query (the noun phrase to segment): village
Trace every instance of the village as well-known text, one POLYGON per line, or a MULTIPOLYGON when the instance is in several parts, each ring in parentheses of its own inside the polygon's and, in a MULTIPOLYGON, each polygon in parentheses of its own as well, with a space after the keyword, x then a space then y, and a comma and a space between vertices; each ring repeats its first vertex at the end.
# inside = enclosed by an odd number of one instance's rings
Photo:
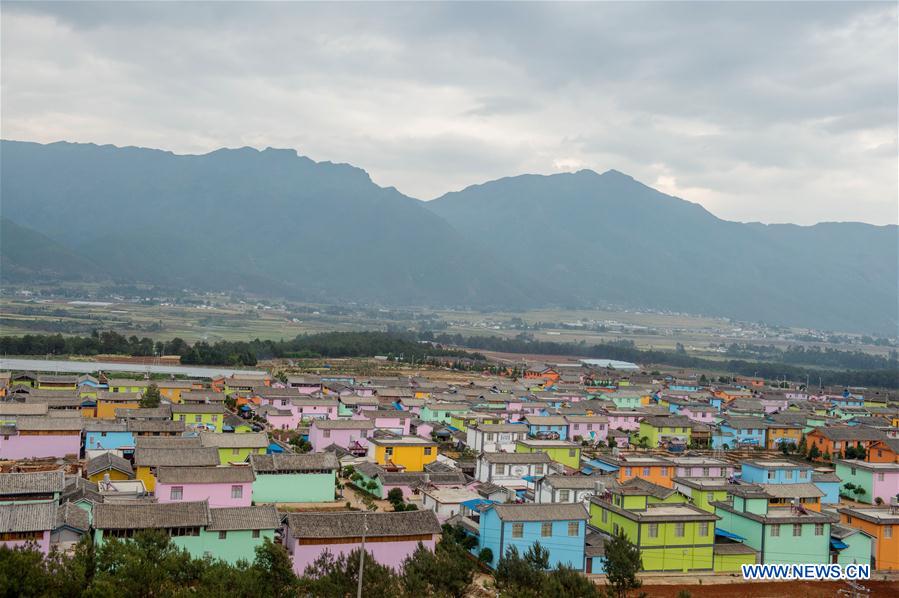
POLYGON ((436 367, 413 375, 370 376, 334 371, 288 375, 263 371, 204 379, 11 372, 0 377, 0 545, 49 553, 71 551, 86 536, 98 546, 151 529, 161 530, 193 556, 227 562, 252 561, 256 548, 269 541, 285 548, 296 576, 302 576, 323 553, 347 554, 363 546, 378 563, 397 569, 420 545, 431 551, 447 529, 454 528, 486 572, 495 570, 512 547, 523 555, 537 543, 547 551, 549 566, 568 566, 601 584, 605 583, 607 543, 621 534, 639 550, 643 578, 661 574, 734 578, 745 564, 865 564, 873 576, 899 573, 899 398, 877 389, 773 387, 760 378, 736 377, 725 384, 702 377, 649 374, 632 364, 572 360, 561 364, 527 363, 502 375, 472 374, 447 378, 436 367))

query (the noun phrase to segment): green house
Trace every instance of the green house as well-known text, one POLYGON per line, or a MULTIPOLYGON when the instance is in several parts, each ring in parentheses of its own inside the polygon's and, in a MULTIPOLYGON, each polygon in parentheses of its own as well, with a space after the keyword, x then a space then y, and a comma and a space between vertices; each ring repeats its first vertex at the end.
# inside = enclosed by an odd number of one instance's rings
POLYGON ((223 404, 200 404, 180 403, 182 404, 171 404, 172 416, 173 421, 183 421, 186 427, 218 432, 222 431, 226 414, 227 412, 223 404))
POLYGON ((572 469, 580 469, 581 446, 573 442, 561 440, 547 440, 525 439, 516 441, 515 450, 516 453, 546 453, 551 460, 564 465, 572 469))
POLYGON ((255 549, 267 539, 274 542, 276 529, 280 528, 280 518, 273 505, 265 506, 210 508, 206 501, 198 502, 154 503, 98 503, 93 510, 94 541, 100 547, 108 538, 129 539, 141 530, 158 529, 166 531, 175 545, 186 550, 195 558, 209 557, 223 560, 232 564, 240 560, 251 562, 255 556, 255 549))
POLYGON ((109 392, 116 393, 143 393, 146 388, 150 385, 151 381, 140 379, 114 378, 109 378, 107 384, 109 392))
POLYGON ((218 450, 220 463, 224 464, 231 463, 244 463, 250 455, 264 455, 269 445, 269 438, 265 432, 253 433, 224 433, 202 432, 200 436, 201 445, 205 448, 214 448, 218 450))
POLYGON ((622 530, 630 541, 640 548, 644 571, 710 571, 714 569, 714 552, 716 515, 685 503, 685 498, 677 492, 639 479, 635 479, 618 485, 590 499, 590 524, 608 534, 615 534, 622 530))
POLYGON ((841 565, 856 564, 870 564, 874 551, 875 538, 864 531, 846 525, 835 524, 831 525, 831 553, 836 555, 836 562, 841 565))
POLYGON ((760 564, 797 563, 825 564, 830 562, 830 547, 831 525, 839 520, 837 516, 787 504, 779 506, 770 502, 772 498, 777 499, 759 485, 741 485, 730 489, 731 501, 714 503, 715 513, 720 519, 717 527, 732 537, 742 540, 744 544, 758 551, 760 564))
POLYGON ((726 501, 728 497, 728 491, 735 486, 725 478, 704 478, 674 477, 672 481, 676 490, 687 497, 694 506, 711 513, 715 513, 715 506, 711 503, 726 501))
POLYGON ((647 437, 648 441, 649 447, 657 447, 663 444, 669 440, 678 440, 682 441, 686 444, 690 444, 692 428, 692 421, 685 416, 663 416, 647 417, 640 422, 639 431, 639 437, 647 437))
POLYGON ((620 393, 614 392, 602 397, 612 401, 615 405, 616 409, 626 410, 633 409, 638 409, 642 406, 643 394, 625 393, 620 393))
POLYGON ((334 452, 301 454, 287 453, 277 453, 269 455, 254 454, 249 456, 248 460, 256 476, 252 492, 254 503, 292 503, 325 502, 335 500, 336 477, 339 464, 334 452))
POLYGON ((471 405, 464 403, 446 403, 430 402, 421 408, 420 417, 423 421, 437 422, 449 424, 452 416, 464 413, 471 409, 471 405))

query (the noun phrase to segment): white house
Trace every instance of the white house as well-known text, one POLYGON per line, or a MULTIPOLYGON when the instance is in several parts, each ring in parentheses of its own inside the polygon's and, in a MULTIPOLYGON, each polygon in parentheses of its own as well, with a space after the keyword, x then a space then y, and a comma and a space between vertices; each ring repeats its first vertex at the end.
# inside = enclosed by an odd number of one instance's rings
POLYGON ((466 437, 466 445, 476 452, 515 452, 515 441, 527 438, 528 426, 521 424, 479 424, 475 426, 468 427, 466 437))
POLYGON ((538 503, 581 503, 586 501, 598 491, 602 489, 603 482, 600 478, 591 476, 577 476, 549 475, 536 481, 534 501, 538 503))
POLYGON ((550 467, 554 464, 546 453, 483 453, 477 461, 475 476, 478 481, 489 482, 498 486, 515 489, 527 489, 529 481, 525 479, 526 476, 538 478, 553 472, 550 467))
POLYGON ((477 491, 464 487, 440 488, 429 487, 421 490, 422 500, 422 508, 434 511, 436 513, 438 520, 442 523, 451 517, 460 513, 462 503, 466 501, 479 499, 482 498, 477 491))

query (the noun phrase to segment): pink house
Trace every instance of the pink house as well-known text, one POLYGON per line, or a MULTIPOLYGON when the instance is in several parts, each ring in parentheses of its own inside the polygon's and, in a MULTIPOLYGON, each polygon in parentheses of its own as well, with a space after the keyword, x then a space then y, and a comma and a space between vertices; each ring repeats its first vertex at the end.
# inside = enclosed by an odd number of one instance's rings
POLYGON ((429 510, 394 512, 318 512, 290 513, 287 518, 287 531, 284 544, 292 559, 294 572, 299 575, 324 552, 328 551, 335 556, 349 553, 361 547, 361 538, 365 529, 366 541, 365 548, 377 562, 398 570, 405 559, 415 551, 420 543, 432 551, 441 532, 441 527, 435 513, 429 510))
POLYGON ((0 426, 0 459, 13 460, 50 457, 60 458, 69 455, 79 455, 81 448, 82 417, 56 417, 52 416, 18 417, 14 426, 0 426))
POLYGON ((696 422, 708 424, 714 424, 718 412, 713 406, 690 405, 686 405, 678 411, 678 415, 683 415, 696 422))
POLYGON ((675 474, 679 477, 704 478, 730 478, 734 473, 734 465, 725 461, 717 459, 705 457, 672 457, 668 460, 676 464, 675 474))
POLYGON ((210 507, 237 507, 252 506, 252 486, 255 476, 252 468, 248 466, 202 467, 163 467, 157 469, 155 495, 159 503, 208 501, 210 507))
POLYGON ((308 395, 321 392, 322 388, 321 378, 317 376, 303 376, 301 377, 288 377, 287 386, 293 389, 296 389, 299 394, 304 395, 308 395))
POLYGON ((412 413, 395 410, 365 410, 353 415, 351 419, 356 420, 369 420, 373 422, 375 428, 383 430, 388 430, 397 434, 407 436, 410 434, 410 426, 411 422, 415 416, 412 413))
POLYGON ((50 549, 50 540, 51 532, 56 523, 57 505, 53 502, 38 502, 36 503, 18 503, 0 504, 0 539, 0 545, 12 548, 34 545, 42 554, 47 555, 50 549))
POLYGON ((320 452, 332 444, 351 451, 355 450, 365 454, 368 444, 367 438, 375 428, 374 422, 367 418, 363 420, 314 420, 309 428, 308 439, 314 452, 320 452))
POLYGON ((567 438, 573 439, 574 437, 579 436, 586 440, 593 442, 606 441, 609 422, 607 416, 589 415, 573 415, 564 417, 568 423, 567 438))
POLYGON ((265 405, 256 409, 256 414, 264 418, 274 429, 289 430, 294 430, 299 424, 300 420, 299 416, 294 414, 291 410, 267 405, 265 405))
POLYGON ((317 419, 337 419, 338 404, 336 399, 320 399, 308 397, 291 399, 287 407, 302 421, 317 419))
POLYGON ((648 414, 634 411, 609 411, 605 414, 608 418, 608 424, 611 429, 630 431, 634 431, 639 430, 640 421, 648 414))

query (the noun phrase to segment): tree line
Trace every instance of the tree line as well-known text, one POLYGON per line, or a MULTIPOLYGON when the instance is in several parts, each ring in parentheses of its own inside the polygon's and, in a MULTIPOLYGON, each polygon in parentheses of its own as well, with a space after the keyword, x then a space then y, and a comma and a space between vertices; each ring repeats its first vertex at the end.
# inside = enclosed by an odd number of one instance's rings
MULTIPOLYGON (((300 596, 339 598, 356 595, 362 558, 362 594, 366 596, 461 598, 470 594, 478 571, 487 571, 482 561, 493 556, 482 554, 479 560, 469 552, 478 542, 459 528, 445 525, 442 536, 432 551, 421 545, 396 569, 377 563, 368 552, 357 550, 337 556, 327 550, 299 576, 294 574, 290 557, 283 547, 268 540, 256 549, 254 560, 232 564, 210 558, 193 558, 187 550, 175 546, 164 530, 146 530, 127 540, 107 539, 97 548, 87 536, 69 555, 53 551, 47 558, 32 547, 0 548, 0 596, 66 598, 74 597, 107 598, 126 596, 142 598, 235 596, 249 598, 282 598, 300 596)), ((571 567, 560 565, 550 568, 548 551, 537 542, 522 555, 512 546, 499 560, 492 582, 499 596, 510 598, 536 598, 540 596, 572 596, 598 598, 604 594, 593 582, 571 567)), ((605 596, 619 598, 640 585, 635 575, 641 566, 639 550, 620 534, 607 544, 606 568, 610 577, 605 596)))

